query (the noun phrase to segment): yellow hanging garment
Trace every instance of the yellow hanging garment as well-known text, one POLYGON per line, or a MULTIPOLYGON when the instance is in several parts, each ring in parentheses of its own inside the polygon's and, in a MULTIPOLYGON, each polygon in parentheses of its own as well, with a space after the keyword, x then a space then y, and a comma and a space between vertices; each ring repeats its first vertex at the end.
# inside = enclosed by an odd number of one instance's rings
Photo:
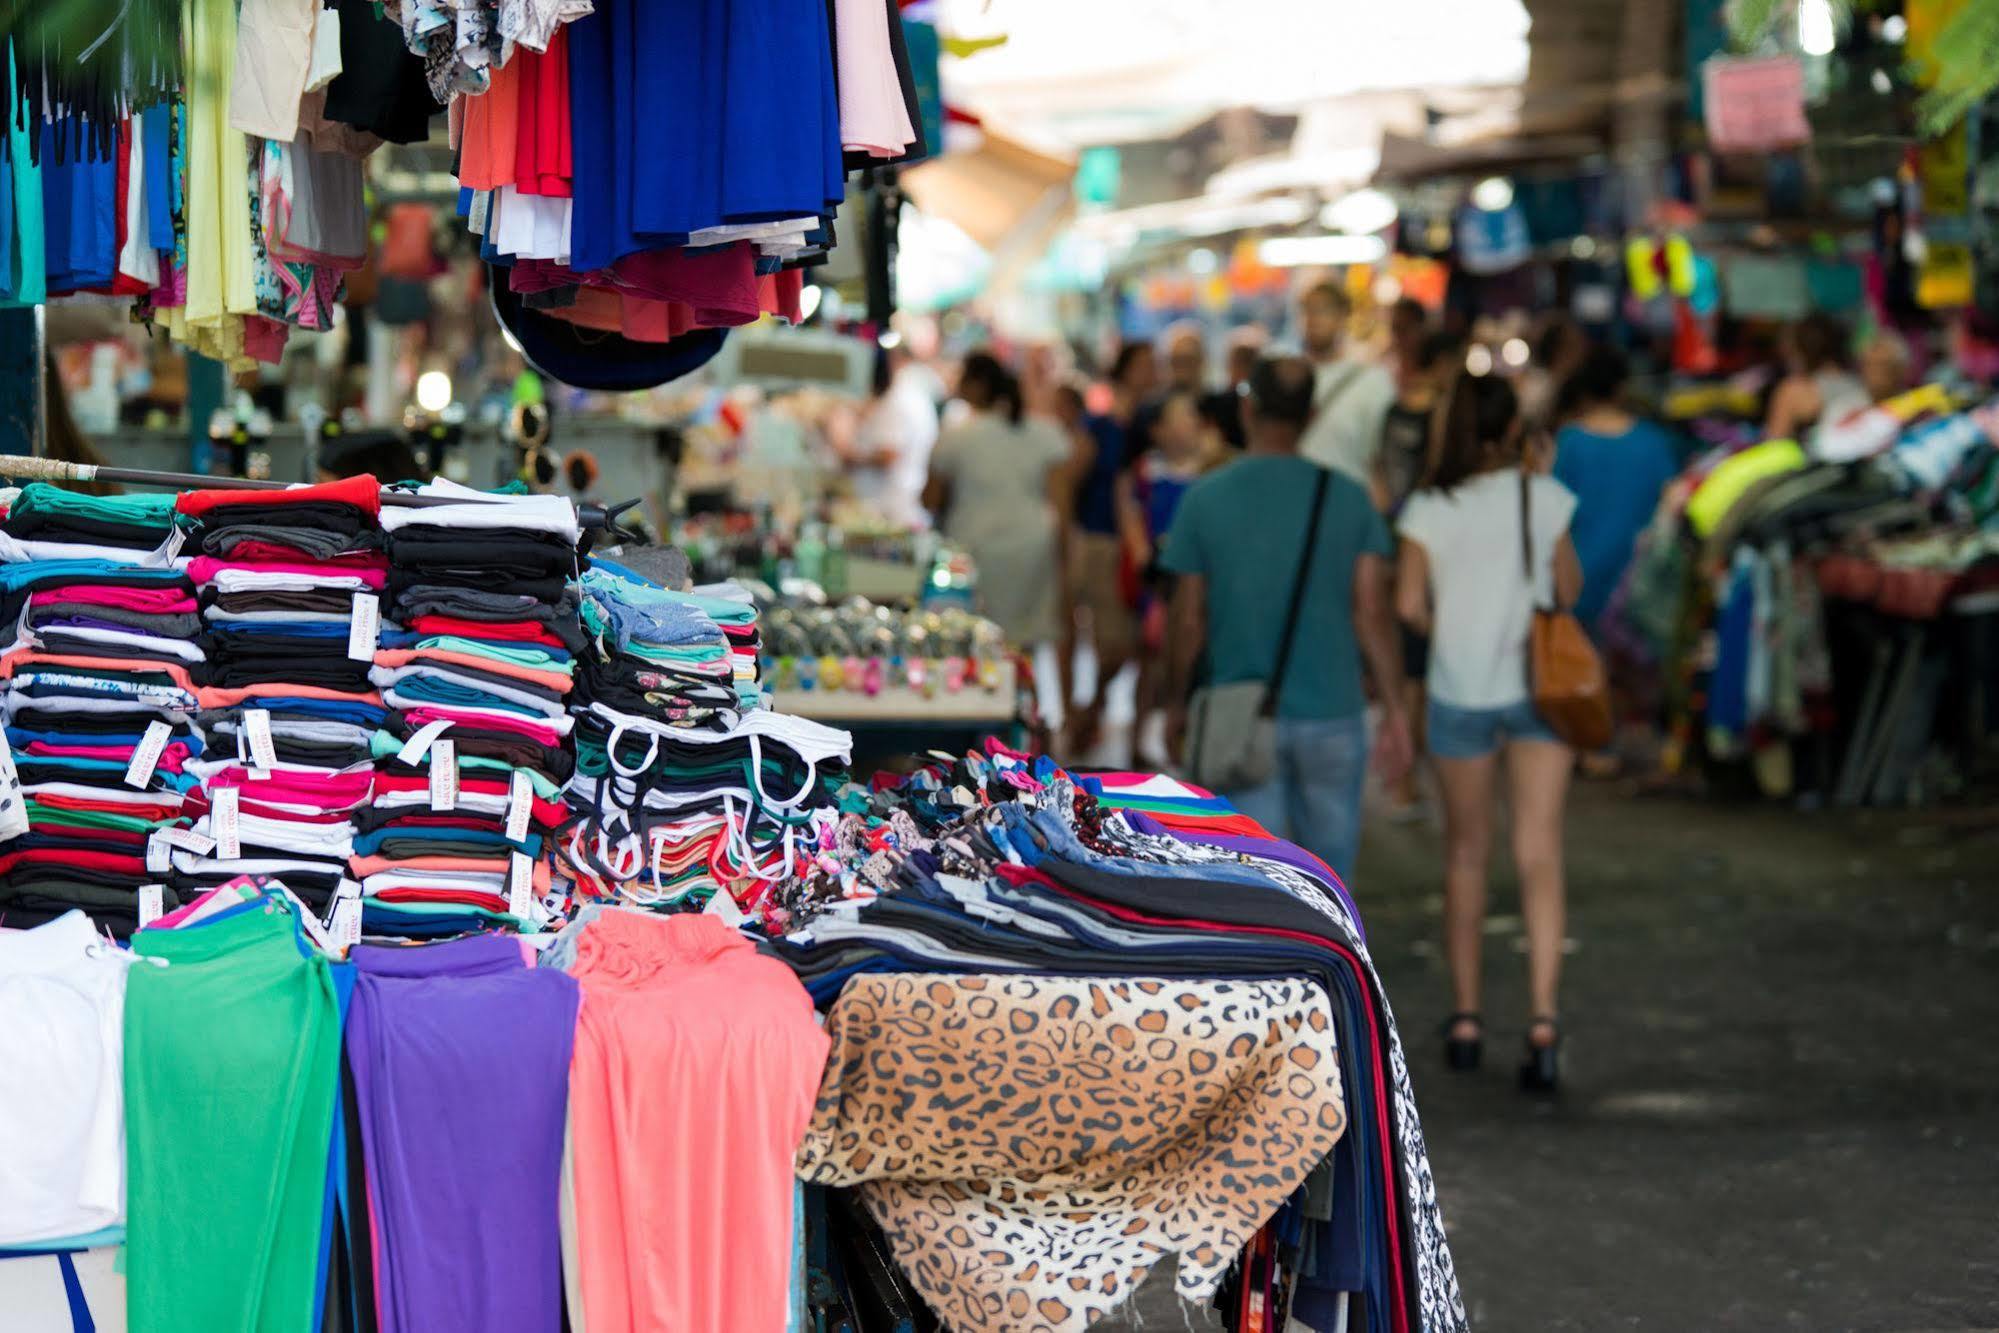
POLYGON ((162 311, 170 335, 196 351, 239 369, 251 364, 244 354, 244 316, 256 313, 250 208, 249 149, 245 134, 229 126, 229 101, 237 39, 237 13, 234 0, 181 0, 186 97, 185 212, 187 235, 187 293, 185 306, 162 311))

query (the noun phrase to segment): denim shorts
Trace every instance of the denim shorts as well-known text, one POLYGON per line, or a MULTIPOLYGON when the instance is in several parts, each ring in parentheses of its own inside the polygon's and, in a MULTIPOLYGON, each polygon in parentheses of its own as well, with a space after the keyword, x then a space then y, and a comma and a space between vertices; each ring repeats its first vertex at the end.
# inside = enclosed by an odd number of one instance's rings
POLYGON ((1505 744, 1512 741, 1543 741, 1561 745, 1561 740, 1544 722, 1528 698, 1500 708, 1470 709, 1453 706, 1431 697, 1427 705, 1427 737, 1430 753, 1440 759, 1477 759, 1496 753, 1505 744))

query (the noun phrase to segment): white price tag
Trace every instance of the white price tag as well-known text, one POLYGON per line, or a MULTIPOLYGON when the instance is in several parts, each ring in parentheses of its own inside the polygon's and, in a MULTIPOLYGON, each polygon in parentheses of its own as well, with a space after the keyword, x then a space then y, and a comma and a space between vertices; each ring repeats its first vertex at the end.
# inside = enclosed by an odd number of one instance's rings
POLYGON ((505 834, 509 841, 517 843, 523 842, 528 836, 532 811, 533 787, 525 771, 515 769, 511 776, 509 798, 505 824, 505 834))
POLYGON ((508 914, 524 922, 530 920, 533 882, 533 862, 523 853, 515 852, 510 855, 507 882, 509 902, 508 914))
POLYGON ((705 914, 719 917, 732 928, 738 928, 748 920, 747 915, 741 911, 730 892, 724 887, 718 887, 709 900, 704 910, 705 914))
POLYGON ((305 934, 323 952, 334 955, 338 952, 324 925, 310 908, 288 888, 282 888, 283 892, 297 914, 305 934))
POLYGON ((145 853, 145 869, 150 874, 165 874, 171 867, 172 846, 164 837, 162 833, 157 832, 147 841, 145 853))
POLYGON ((268 771, 275 768, 277 763, 271 729, 270 712, 264 709, 251 709, 243 713, 243 724, 249 747, 252 762, 255 768, 268 771))
POLYGON ((373 662, 379 637, 380 605, 378 596, 371 592, 358 592, 353 599, 347 655, 350 660, 373 662))
POLYGON ((343 956, 360 941, 362 928, 362 904, 359 898, 346 895, 343 888, 342 896, 336 900, 331 918, 330 935, 335 945, 343 956))
POLYGON ((169 726, 164 722, 156 720, 149 724, 143 737, 136 747, 123 779, 126 785, 143 790, 149 787, 171 733, 169 726))
POLYGON ((164 914, 163 901, 164 887, 155 883, 139 887, 137 917, 139 929, 144 929, 150 926, 164 914))
POLYGON ((429 755, 429 787, 430 807, 433 811, 448 812, 456 809, 459 790, 459 774, 455 754, 455 743, 448 739, 438 739, 431 744, 429 755))
POLYGON ((398 752, 397 758, 400 762, 412 766, 420 765, 439 736, 452 725, 451 719, 438 719, 424 725, 409 737, 398 752))
POLYGON ((201 856, 207 856, 217 848, 216 840, 191 828, 167 827, 157 831, 156 838, 169 846, 182 848, 201 856))
POLYGON ((241 789, 237 787, 220 787, 211 793, 211 823, 217 851, 223 860, 239 859, 242 854, 239 830, 239 822, 241 789))

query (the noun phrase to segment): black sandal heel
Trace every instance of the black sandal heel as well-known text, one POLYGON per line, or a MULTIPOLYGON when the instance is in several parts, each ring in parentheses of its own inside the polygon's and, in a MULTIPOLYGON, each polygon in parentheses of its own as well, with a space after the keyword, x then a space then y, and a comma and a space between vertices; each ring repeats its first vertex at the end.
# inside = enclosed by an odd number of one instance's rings
POLYGON ((1481 1065, 1483 1025, 1482 1016, 1473 1012, 1459 1012, 1447 1017, 1441 1028, 1446 1066, 1456 1072, 1469 1072, 1477 1070, 1481 1065), (1465 1022, 1478 1026, 1478 1035, 1468 1038, 1455 1036, 1456 1029, 1465 1022))
POLYGON ((1560 1064, 1559 1050, 1562 1038, 1557 1020, 1552 1017, 1536 1017, 1530 1023, 1526 1046, 1526 1054, 1520 1069, 1520 1085, 1524 1091, 1542 1093, 1554 1092, 1559 1088, 1560 1064), (1544 1046, 1533 1041, 1534 1031, 1544 1028, 1548 1029, 1554 1038, 1544 1046))

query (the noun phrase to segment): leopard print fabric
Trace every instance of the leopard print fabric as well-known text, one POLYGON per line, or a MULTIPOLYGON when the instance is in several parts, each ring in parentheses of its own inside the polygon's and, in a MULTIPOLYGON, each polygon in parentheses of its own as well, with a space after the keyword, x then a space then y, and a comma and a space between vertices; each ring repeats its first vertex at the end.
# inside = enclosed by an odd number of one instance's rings
POLYGON ((815 1113, 797 1160, 798 1175, 814 1184, 857 1186, 906 1274, 953 1333, 1073 1333, 1122 1303, 1158 1260, 1179 1254, 1178 1290, 1191 1301, 1210 1297, 1236 1254, 1334 1145, 1346 1124, 1332 1014, 1326 996, 1307 980, 1251 982, 876 974, 850 981, 828 1016, 833 1044, 815 1113))
POLYGON ((1349 945, 1363 965, 1383 1021, 1391 1086, 1391 1121, 1402 1171, 1410 1262, 1414 1269, 1419 1323, 1422 1333, 1466 1333, 1470 1323, 1443 1224, 1441 1209, 1404 1052, 1388 998, 1360 932, 1343 904, 1309 877, 1278 861, 1251 858, 1216 848, 1140 834, 1119 817, 1109 827, 1113 844, 1132 854, 1184 864, 1229 860, 1254 862, 1271 878, 1341 925, 1349 945))

